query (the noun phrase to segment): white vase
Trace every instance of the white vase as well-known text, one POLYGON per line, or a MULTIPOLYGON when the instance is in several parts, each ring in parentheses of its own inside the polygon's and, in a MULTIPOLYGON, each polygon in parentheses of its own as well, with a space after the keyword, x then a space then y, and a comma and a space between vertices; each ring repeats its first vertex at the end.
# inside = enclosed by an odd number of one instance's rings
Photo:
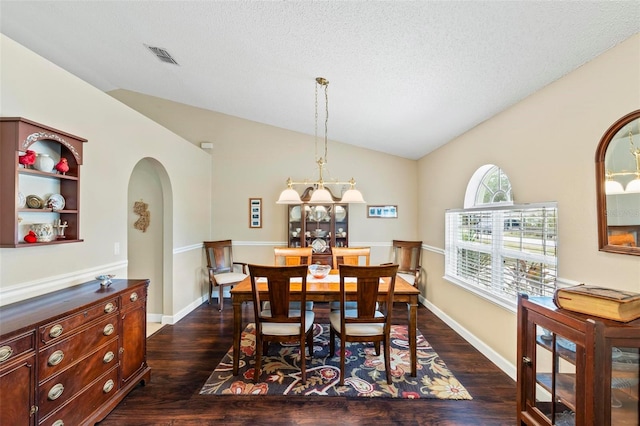
POLYGON ((52 172, 54 165, 54 160, 49 155, 45 154, 37 154, 37 156, 34 165, 37 170, 45 172, 52 172))
POLYGON ((49 242, 54 240, 54 231, 52 223, 37 223, 31 225, 31 230, 36 234, 37 242, 49 242))

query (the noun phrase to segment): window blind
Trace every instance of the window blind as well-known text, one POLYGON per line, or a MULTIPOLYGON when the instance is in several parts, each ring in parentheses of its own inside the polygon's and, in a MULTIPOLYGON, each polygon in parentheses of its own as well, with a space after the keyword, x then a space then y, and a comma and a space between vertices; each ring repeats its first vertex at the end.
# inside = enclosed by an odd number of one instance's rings
POLYGON ((514 205, 479 209, 447 210, 445 217, 446 226, 445 245, 445 278, 481 290, 483 294, 515 303, 518 293, 523 292, 533 296, 553 296, 557 275, 557 203, 542 203, 540 204, 514 205))

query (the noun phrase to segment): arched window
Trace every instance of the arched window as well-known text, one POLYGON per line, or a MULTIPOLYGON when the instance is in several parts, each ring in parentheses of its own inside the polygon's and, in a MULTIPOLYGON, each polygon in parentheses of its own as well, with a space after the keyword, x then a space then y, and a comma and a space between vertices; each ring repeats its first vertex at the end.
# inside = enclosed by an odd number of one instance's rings
POLYGON ((474 174, 468 184, 465 199, 464 207, 469 208, 492 204, 513 204, 511 189, 511 183, 507 175, 498 166, 491 164, 480 167, 474 174))
POLYGON ((445 262, 445 278, 503 306, 515 310, 518 293, 526 293, 532 296, 552 296, 555 290, 557 263, 556 241, 557 237, 557 204, 553 202, 518 205, 513 202, 511 184, 508 177, 499 166, 488 164, 479 168, 469 181, 465 195, 464 209, 446 211, 445 262))

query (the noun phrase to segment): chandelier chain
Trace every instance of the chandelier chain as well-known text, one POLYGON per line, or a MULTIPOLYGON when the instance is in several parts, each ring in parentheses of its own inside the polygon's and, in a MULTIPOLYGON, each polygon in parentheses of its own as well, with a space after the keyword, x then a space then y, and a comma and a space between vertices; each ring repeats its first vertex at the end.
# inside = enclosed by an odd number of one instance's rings
POLYGON ((324 160, 326 164, 328 162, 327 158, 328 148, 327 149, 328 141, 328 120, 329 116, 328 101, 328 81, 324 83, 325 93, 325 121, 324 126, 325 124, 324 135, 324 160))
POLYGON ((315 91, 315 133, 314 131, 315 139, 315 154, 316 162, 320 162, 323 164, 327 164, 328 150, 328 120, 329 116, 328 103, 328 86, 329 82, 325 79, 321 77, 316 78, 315 91), (318 86, 324 86, 325 108, 324 131, 324 151, 322 158, 318 154, 318 86))
POLYGON ((315 118, 314 123, 315 121, 315 133, 314 131, 315 139, 314 137, 315 145, 315 159, 316 163, 319 159, 318 152, 318 82, 316 82, 315 87, 315 118))

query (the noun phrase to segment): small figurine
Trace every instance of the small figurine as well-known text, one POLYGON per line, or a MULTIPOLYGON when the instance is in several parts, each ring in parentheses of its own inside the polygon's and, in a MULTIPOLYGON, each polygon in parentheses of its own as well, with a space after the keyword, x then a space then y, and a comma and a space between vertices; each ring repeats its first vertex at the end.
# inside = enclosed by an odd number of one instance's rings
POLYGON ((96 275, 96 279, 101 281, 100 284, 103 287, 107 287, 111 285, 112 283, 111 279, 115 277, 115 275, 113 274, 102 274, 97 276, 96 275))
POLYGON ((68 162, 66 158, 61 158, 59 162, 55 165, 55 169, 59 172, 64 175, 69 171, 69 167, 68 162))
POLYGON ((26 150, 26 152, 24 155, 20 155, 18 161, 19 159, 19 163, 23 165, 27 168, 35 163, 36 157, 36 152, 32 150, 26 150))
POLYGON ((30 243, 34 243, 37 241, 37 237, 34 231, 32 230, 30 230, 26 236, 25 234, 24 240, 25 242, 30 243))

